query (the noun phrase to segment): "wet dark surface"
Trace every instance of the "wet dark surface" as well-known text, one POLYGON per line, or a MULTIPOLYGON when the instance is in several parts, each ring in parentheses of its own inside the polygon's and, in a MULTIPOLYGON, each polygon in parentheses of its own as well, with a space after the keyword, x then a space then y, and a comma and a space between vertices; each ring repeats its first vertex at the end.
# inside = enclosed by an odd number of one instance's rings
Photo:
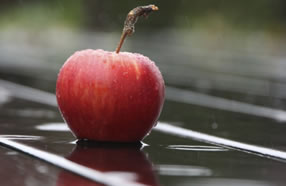
POLYGON ((1 185, 9 185, 13 186, 24 185, 55 185, 58 175, 61 170, 58 168, 41 161, 11 150, 1 147, 0 150, 0 159, 2 168, 0 172, 1 181, 1 185))
MULTIPOLYGON (((113 173, 131 172, 136 174, 139 182, 151 185, 284 185, 285 179, 284 173, 286 169, 285 162, 270 159, 252 154, 199 142, 154 131, 143 140, 145 145, 141 148, 127 147, 121 145, 114 147, 105 144, 88 146, 77 145, 74 136, 65 128, 61 128, 64 124, 57 108, 40 103, 14 97, 4 85, 1 89, 2 96, 0 118, 1 135, 6 138, 14 140, 33 147, 65 157, 70 160, 94 169, 113 173)), ((284 124, 273 120, 242 114, 175 102, 166 100, 161 120, 175 125, 201 132, 230 139, 276 149, 285 150, 283 135, 284 124)), ((1 180, 5 180, 4 185, 59 185, 78 185, 82 184, 89 185, 97 185, 96 183, 19 152, 7 149, 7 147, 0 147, 0 162, 5 168, 0 173, 1 180), (3 179, 9 175, 14 175, 9 179, 3 179)), ((31 87, 37 87, 31 83, 31 87)))

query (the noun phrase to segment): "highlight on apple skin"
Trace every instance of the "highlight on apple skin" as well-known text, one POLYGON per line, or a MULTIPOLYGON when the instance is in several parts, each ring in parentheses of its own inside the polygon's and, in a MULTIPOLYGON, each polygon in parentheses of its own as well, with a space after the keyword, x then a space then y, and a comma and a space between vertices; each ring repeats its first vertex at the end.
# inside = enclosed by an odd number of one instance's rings
POLYGON ((59 107, 63 117, 74 135, 79 139, 84 139, 100 141, 123 142, 133 142, 142 140, 156 123, 161 112, 164 101, 165 93, 165 87, 163 78, 158 68, 152 60, 140 54, 125 52, 118 53, 101 50, 93 50, 89 49, 74 53, 65 63, 61 69, 58 76, 56 88, 56 95, 59 107))

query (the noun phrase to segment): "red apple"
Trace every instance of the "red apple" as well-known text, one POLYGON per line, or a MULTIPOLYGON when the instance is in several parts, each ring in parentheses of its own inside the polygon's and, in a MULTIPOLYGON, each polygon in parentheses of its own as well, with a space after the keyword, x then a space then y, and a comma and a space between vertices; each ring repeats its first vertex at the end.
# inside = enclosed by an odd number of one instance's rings
POLYGON ((75 136, 79 139, 85 139, 101 141, 128 142, 138 141, 143 139, 156 123, 161 111, 164 100, 164 92, 165 88, 163 79, 161 74, 155 63, 148 58, 140 54, 124 52, 117 53, 100 50, 84 50, 75 53, 64 64, 59 73, 56 88, 56 95, 60 111, 65 120, 75 136))

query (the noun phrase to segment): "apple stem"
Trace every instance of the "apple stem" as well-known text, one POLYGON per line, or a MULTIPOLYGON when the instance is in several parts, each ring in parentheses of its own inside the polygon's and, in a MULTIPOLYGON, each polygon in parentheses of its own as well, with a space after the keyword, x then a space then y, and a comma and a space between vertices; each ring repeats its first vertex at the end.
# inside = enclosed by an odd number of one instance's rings
POLYGON ((116 53, 119 53, 124 41, 126 37, 127 36, 131 36, 135 31, 135 24, 140 16, 142 16, 147 17, 152 11, 156 11, 160 9, 157 6, 153 5, 148 5, 146 6, 139 6, 131 10, 128 14, 124 23, 124 26, 123 31, 121 36, 120 41, 116 50, 116 53))

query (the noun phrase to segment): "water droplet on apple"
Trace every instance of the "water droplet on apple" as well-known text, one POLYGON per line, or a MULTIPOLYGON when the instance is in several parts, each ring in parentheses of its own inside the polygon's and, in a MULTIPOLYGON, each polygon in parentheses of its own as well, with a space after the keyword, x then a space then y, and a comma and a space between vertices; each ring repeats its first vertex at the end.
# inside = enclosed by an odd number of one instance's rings
POLYGON ((158 123, 158 121, 155 122, 153 127, 156 127, 158 123))
POLYGON ((149 136, 151 132, 150 130, 146 135, 145 137, 149 136))

